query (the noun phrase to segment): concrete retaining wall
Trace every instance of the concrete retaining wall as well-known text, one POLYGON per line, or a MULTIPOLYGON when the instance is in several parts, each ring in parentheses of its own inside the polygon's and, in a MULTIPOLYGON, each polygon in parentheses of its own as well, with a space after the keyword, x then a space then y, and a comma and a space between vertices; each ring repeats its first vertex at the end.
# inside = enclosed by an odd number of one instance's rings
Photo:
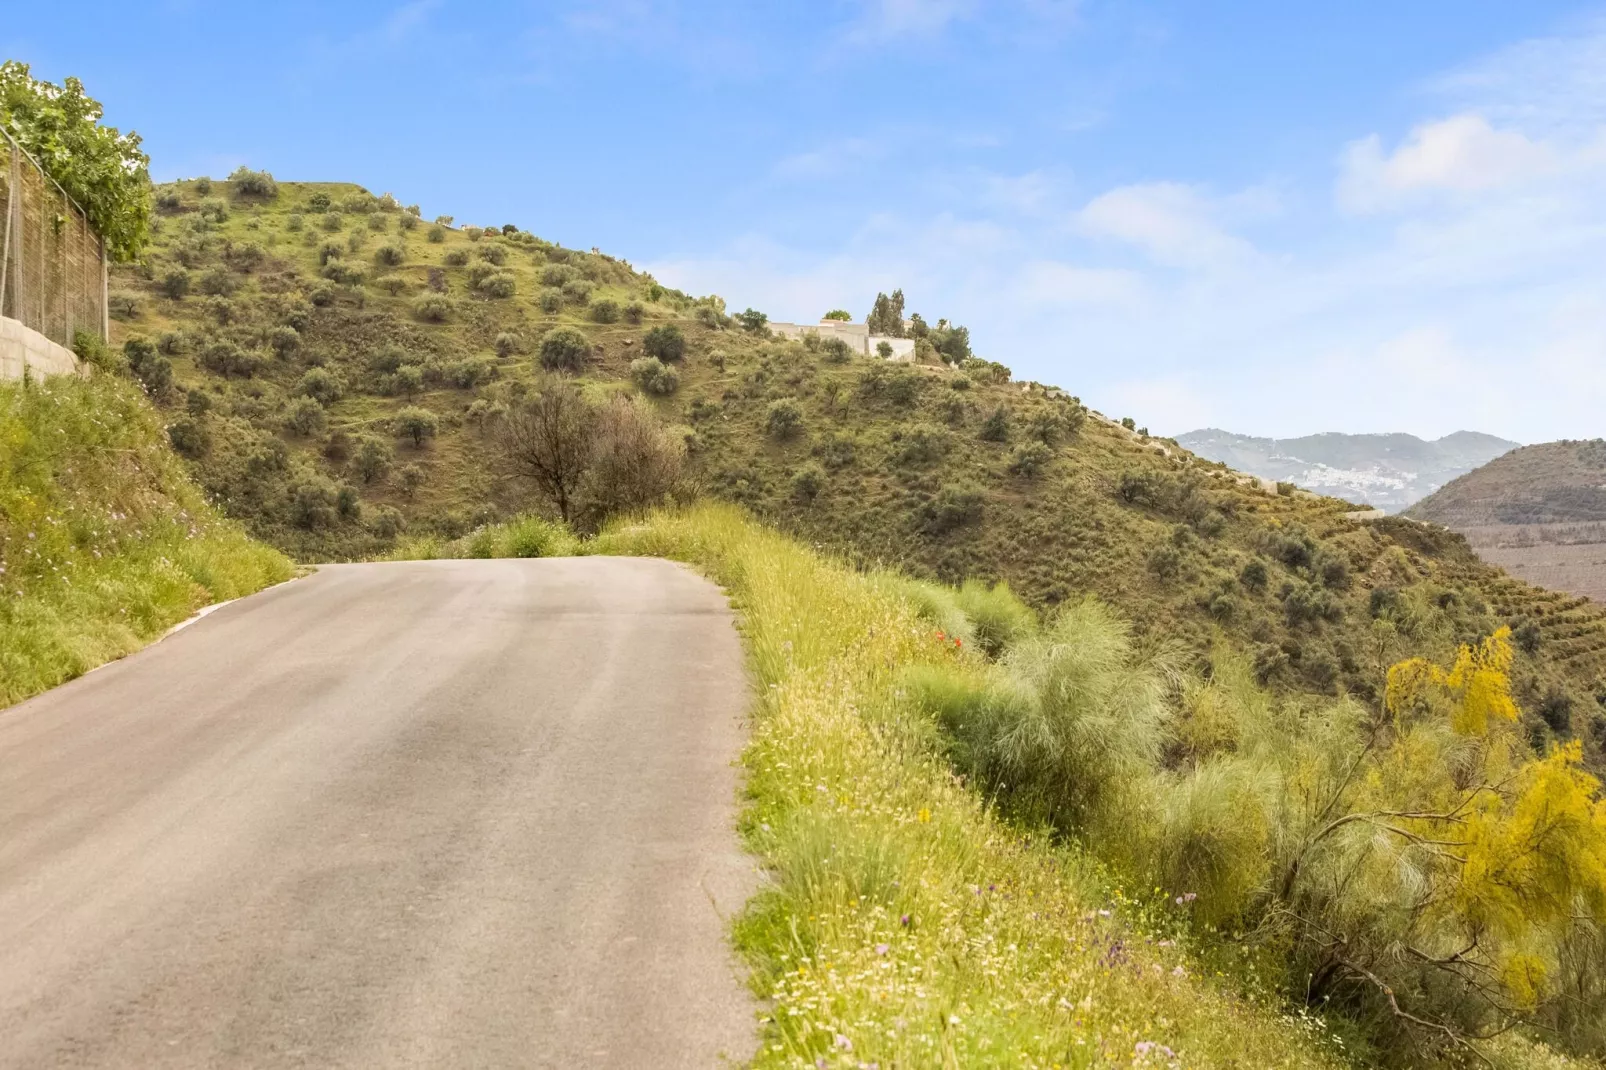
POLYGON ((68 374, 82 374, 83 366, 74 353, 20 322, 8 317, 0 317, 0 380, 19 380, 25 376, 42 378, 49 375, 68 374))

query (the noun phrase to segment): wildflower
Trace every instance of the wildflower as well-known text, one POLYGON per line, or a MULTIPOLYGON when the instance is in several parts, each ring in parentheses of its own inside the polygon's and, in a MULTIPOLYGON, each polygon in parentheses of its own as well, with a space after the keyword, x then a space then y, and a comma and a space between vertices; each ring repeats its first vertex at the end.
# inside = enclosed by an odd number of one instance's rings
POLYGON ((907 927, 911 926, 911 915, 907 914, 902 914, 900 921, 902 926, 907 927))
POLYGON ((853 1046, 851 1041, 846 1035, 838 1033, 835 1037, 834 1044, 838 1049, 845 1051, 851 1051, 853 1046))
POLYGON ((890 951, 890 945, 886 943, 881 943, 876 945, 874 950, 877 955, 884 956, 890 951))
POLYGON ((1186 976, 1186 971, 1184 967, 1178 964, 1172 971, 1172 976, 1180 978, 1186 976))
POLYGON ((918 813, 918 820, 922 823, 929 823, 931 819, 931 813, 930 809, 926 807, 922 807, 918 813))

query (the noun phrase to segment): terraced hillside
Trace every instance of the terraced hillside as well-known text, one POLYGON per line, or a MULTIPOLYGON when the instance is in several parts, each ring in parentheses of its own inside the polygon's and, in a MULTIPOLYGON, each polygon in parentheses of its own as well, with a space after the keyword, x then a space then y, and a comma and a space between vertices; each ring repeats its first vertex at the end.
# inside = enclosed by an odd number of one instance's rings
POLYGON ((1455 645, 1514 622, 1526 638, 1516 680, 1535 737, 1582 735, 1595 747, 1606 683, 1606 624, 1596 611, 1515 583, 1480 562, 1460 538, 1403 521, 1364 524, 1347 518, 1348 503, 1301 493, 1280 495, 1217 464, 1104 419, 1054 388, 1013 381, 1003 366, 963 355, 963 337, 942 323, 908 366, 768 337, 759 315, 729 316, 721 299, 683 295, 601 252, 563 249, 512 226, 482 229, 422 221, 394 201, 345 184, 286 184, 248 173, 239 182, 186 182, 159 189, 157 238, 141 263, 114 275, 115 334, 130 367, 168 413, 170 435, 205 487, 256 534, 307 560, 382 554, 403 531, 454 534, 545 501, 508 465, 501 418, 543 389, 557 367, 592 395, 636 394, 684 437, 693 488, 740 503, 797 535, 857 562, 883 561, 938 578, 1002 578, 1040 606, 1096 594, 1116 604, 1150 642, 1176 645, 1203 662, 1221 640, 1248 647, 1262 679, 1289 689, 1375 698, 1385 666, 1410 652, 1446 659, 1455 645))

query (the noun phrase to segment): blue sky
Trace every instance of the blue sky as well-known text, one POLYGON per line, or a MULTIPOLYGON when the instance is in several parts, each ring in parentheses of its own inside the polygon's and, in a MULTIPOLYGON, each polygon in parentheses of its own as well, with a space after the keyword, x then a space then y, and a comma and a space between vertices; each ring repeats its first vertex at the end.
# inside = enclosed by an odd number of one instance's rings
POLYGON ((968 324, 979 352, 1166 434, 1211 424, 1249 433, 1480 429, 1525 441, 1606 435, 1606 6, 1541 0, 1363 0, 1342 4, 1057 0, 830 0, 807 4, 606 0, 596 3, 280 3, 270 6, 173 1, 147 4, 77 3, 71 21, 40 3, 6 15, 0 49, 51 80, 77 73, 108 106, 109 121, 144 134, 157 178, 225 173, 241 161, 288 179, 350 179, 467 222, 512 222, 569 245, 604 248, 680 287, 800 321, 841 305, 863 315, 877 290, 903 287, 912 309, 968 324))

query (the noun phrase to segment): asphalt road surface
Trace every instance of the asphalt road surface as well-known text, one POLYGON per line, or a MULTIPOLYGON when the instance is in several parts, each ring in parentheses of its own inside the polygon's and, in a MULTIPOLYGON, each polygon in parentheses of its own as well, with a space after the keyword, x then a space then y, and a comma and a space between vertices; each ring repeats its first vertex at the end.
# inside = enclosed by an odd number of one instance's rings
POLYGON ((753 866, 735 841, 736 769, 748 690, 739 643, 722 593, 680 566, 646 558, 344 564, 229 605, 148 649, 0 714, 0 1067, 103 1067, 707 1067, 747 1061, 756 1046, 754 1008, 726 939, 726 922, 752 889, 753 866))

